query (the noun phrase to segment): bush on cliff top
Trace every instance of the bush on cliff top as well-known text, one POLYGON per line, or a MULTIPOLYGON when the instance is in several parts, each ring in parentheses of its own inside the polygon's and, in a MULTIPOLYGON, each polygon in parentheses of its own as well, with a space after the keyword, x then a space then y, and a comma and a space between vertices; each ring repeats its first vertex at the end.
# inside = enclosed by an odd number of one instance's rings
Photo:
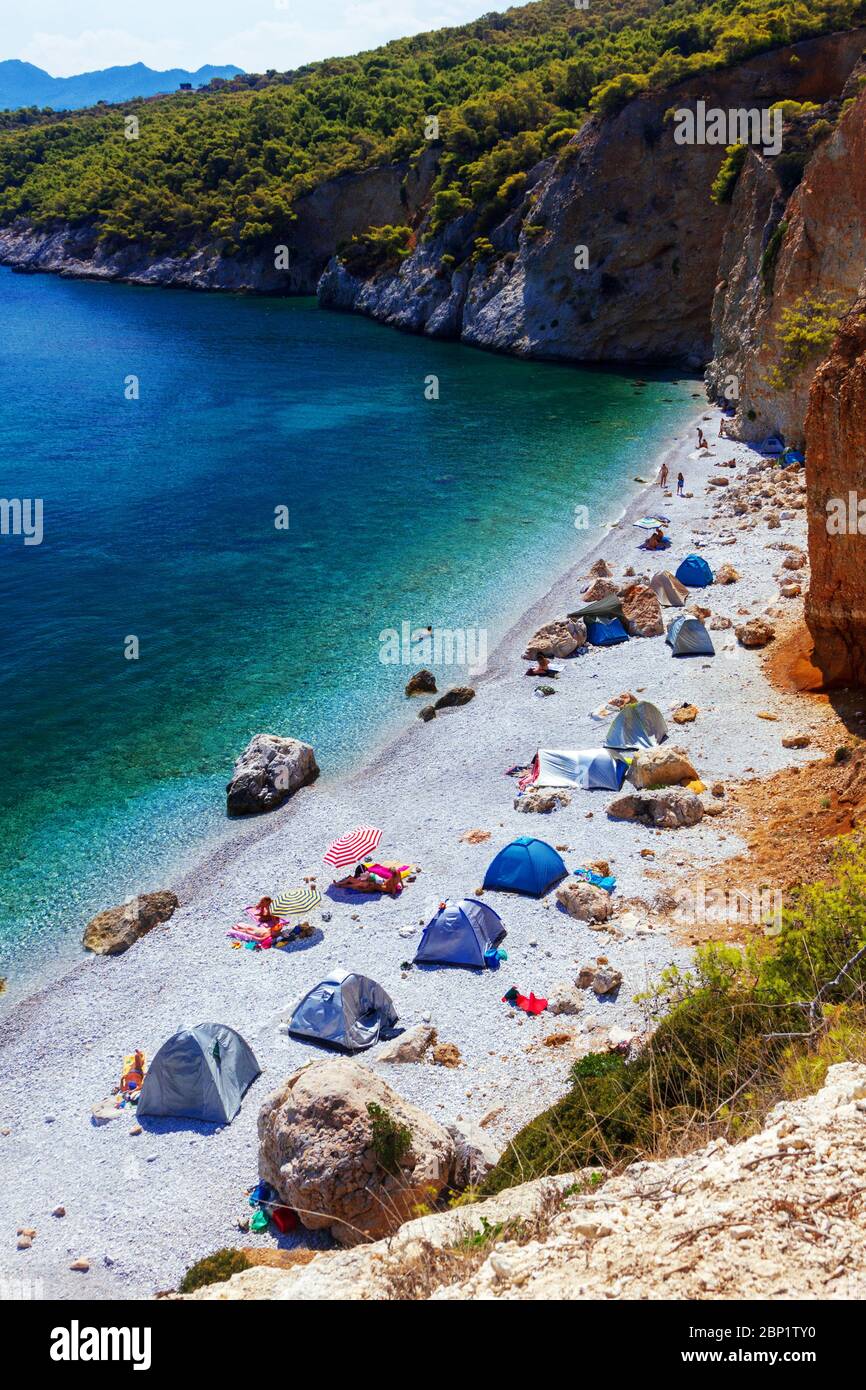
POLYGON ((857 952, 866 945, 866 838, 854 837, 841 842, 834 865, 835 881, 805 886, 794 895, 774 944, 761 938, 743 951, 718 944, 699 949, 694 971, 669 970, 649 1000, 653 1008, 668 1010, 644 1050, 632 1061, 601 1053, 582 1059, 572 1068, 570 1093, 518 1133, 484 1183, 483 1193, 491 1194, 518 1183, 599 1163, 611 1166, 701 1143, 718 1134, 737 1139, 757 1127, 778 1099, 806 1093, 820 1084, 831 1062, 866 1058, 866 956, 850 965, 857 952), (808 1007, 823 988, 817 1011, 808 1007))

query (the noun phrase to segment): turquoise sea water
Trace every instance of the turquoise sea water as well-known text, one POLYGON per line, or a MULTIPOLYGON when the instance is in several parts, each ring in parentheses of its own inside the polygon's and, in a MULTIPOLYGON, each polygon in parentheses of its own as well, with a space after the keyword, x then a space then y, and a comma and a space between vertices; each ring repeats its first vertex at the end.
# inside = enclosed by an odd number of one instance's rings
POLYGON ((380 662, 380 632, 400 625, 487 628, 489 644, 623 506, 639 473, 694 411, 693 381, 652 379, 637 389, 632 375, 526 363, 403 335, 360 319, 320 311, 314 302, 206 295, 16 275, 0 268, 0 496, 43 499, 43 543, 0 535, 0 766, 0 973, 11 974, 75 948, 88 915, 135 892, 159 886, 225 829, 224 787, 233 759, 256 730, 290 733, 313 743, 325 775, 359 760, 384 734, 413 716, 401 693, 408 672, 380 662), (574 507, 588 506, 591 532, 574 530, 574 507), (429 376, 438 377, 439 400, 424 399, 429 376), (288 530, 274 526, 278 508, 288 508, 288 530), (134 375, 140 398, 126 399, 134 375), (125 658, 136 637, 138 660, 125 658))

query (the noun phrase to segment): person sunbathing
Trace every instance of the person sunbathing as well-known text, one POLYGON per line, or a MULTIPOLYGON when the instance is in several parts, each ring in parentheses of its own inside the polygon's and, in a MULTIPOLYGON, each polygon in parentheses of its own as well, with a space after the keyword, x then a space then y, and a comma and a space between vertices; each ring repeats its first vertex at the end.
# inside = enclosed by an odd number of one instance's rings
POLYGON ((277 916, 272 912, 272 898, 265 896, 255 905, 253 911, 257 921, 263 926, 267 927, 272 931, 283 925, 283 920, 277 916))
POLYGON ((648 538, 645 544, 645 548, 649 550, 665 549, 665 537, 661 528, 656 528, 648 538))
POLYGON ((533 650, 531 656, 535 661, 535 665, 528 668, 525 674, 528 676, 540 676, 549 674, 549 658, 545 655, 533 650))
POLYGON ((353 874, 346 876, 343 880, 335 880, 335 886, 363 893, 383 892, 395 897, 402 892, 403 885, 401 875, 396 868, 390 870, 388 879, 384 880, 359 864, 353 874))

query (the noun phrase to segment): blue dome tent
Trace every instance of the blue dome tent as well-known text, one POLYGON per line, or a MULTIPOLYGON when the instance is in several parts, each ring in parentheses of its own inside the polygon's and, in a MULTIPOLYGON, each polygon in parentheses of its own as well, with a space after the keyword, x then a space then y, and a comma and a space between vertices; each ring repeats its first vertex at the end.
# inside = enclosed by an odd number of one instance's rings
POLYGON ((676 572, 675 577, 680 583, 690 587, 705 587, 713 583, 713 574, 706 560, 701 556, 690 554, 682 562, 676 572))
POLYGON ((289 1026, 290 1034, 330 1044, 351 1052, 367 1049, 379 1040, 381 1032, 392 1027, 398 1016, 390 996, 379 984, 370 978, 354 972, 333 975, 321 981, 306 993, 294 1009, 289 1026))
POLYGON ((567 867, 558 852, 545 842, 529 837, 518 837, 499 852, 488 867, 483 884, 485 889, 517 892, 539 897, 567 874, 567 867))
POLYGON ((414 960, 415 964, 438 964, 482 968, 488 963, 485 957, 488 952, 495 955, 495 949, 506 933, 499 916, 492 908, 476 899, 465 898, 454 902, 447 902, 441 906, 425 928, 414 960))
POLYGON ((666 643, 671 647, 673 656, 715 655, 715 650, 708 632, 701 620, 686 614, 680 614, 672 620, 667 629, 666 643))
POLYGON ((589 618, 586 620, 587 638, 592 645, 601 646, 610 646, 630 640, 628 634, 619 617, 612 617, 606 620, 589 618))

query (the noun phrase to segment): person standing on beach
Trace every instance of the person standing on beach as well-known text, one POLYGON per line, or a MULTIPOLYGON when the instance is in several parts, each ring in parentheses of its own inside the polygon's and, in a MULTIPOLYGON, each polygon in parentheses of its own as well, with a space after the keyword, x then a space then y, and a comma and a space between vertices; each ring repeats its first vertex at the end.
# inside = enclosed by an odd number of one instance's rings
POLYGON ((698 441, 697 441, 699 449, 704 449, 708 447, 707 442, 701 427, 697 427, 697 431, 698 441))
POLYGON ((663 462, 660 472, 658 482, 663 489, 667 484, 669 472, 667 464, 663 462))
POLYGON ((684 496, 684 475, 679 471, 677 482, 677 496, 684 496))

